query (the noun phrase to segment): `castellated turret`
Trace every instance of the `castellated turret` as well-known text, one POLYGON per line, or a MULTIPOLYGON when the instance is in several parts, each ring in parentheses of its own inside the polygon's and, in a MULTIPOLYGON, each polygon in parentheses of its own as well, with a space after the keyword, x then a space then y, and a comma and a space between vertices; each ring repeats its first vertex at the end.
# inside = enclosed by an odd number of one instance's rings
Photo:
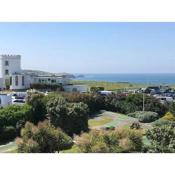
POLYGON ((4 79, 3 80, 2 85, 3 83, 3 87, 6 87, 7 84, 10 84, 10 76, 16 74, 21 74, 21 56, 19 55, 9 55, 3 54, 1 55, 0 56, 0 78, 4 79))

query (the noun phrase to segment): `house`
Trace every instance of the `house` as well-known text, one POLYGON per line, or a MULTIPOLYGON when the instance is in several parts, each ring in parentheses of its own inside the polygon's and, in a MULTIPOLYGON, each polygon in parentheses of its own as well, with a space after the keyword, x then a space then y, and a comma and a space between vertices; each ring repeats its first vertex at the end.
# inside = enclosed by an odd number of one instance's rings
POLYGON ((46 75, 40 75, 26 72, 21 69, 21 56, 19 55, 0 55, 0 89, 4 89, 19 90, 30 88, 31 85, 36 83, 47 84, 60 84, 65 85, 69 84, 70 78, 69 76, 65 74, 61 75, 50 74, 46 75))
POLYGON ((70 92, 85 92, 89 91, 89 90, 88 86, 84 85, 74 85, 70 84, 70 80, 75 76, 66 73, 58 74, 49 73, 41 71, 23 70, 22 71, 21 64, 21 55, 0 55, 0 88, 1 90, 6 89, 17 90, 21 90, 30 88, 32 84, 44 84, 55 85, 59 85, 61 84, 65 90, 65 91, 70 92))

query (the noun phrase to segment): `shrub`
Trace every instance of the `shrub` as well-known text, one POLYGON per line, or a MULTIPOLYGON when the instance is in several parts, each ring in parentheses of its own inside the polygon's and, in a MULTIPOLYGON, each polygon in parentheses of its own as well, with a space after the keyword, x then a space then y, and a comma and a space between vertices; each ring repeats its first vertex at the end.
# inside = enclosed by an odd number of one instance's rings
POLYGON ((62 95, 66 100, 67 102, 72 103, 76 103, 83 102, 83 103, 88 105, 89 111, 91 113, 97 112, 98 111, 102 109, 104 109, 104 102, 105 104, 104 98, 106 98, 102 96, 97 94, 80 93, 62 93, 62 95))
POLYGON ((16 131, 15 127, 11 126, 8 126, 4 128, 0 131, 0 142, 8 141, 14 139, 16 136, 16 131))
POLYGON ((175 153, 175 125, 170 124, 168 125, 164 125, 157 127, 155 127, 147 131, 146 136, 147 138, 150 142, 150 146, 148 146, 148 152, 159 153, 175 153))
MULTIPOLYGON (((67 102, 82 102, 88 105, 91 114, 100 110, 108 110, 112 111, 126 114, 135 112, 136 111, 141 111, 143 107, 143 94, 129 94, 128 96, 121 94, 112 94, 105 96, 104 96, 97 94, 91 94, 85 93, 87 94, 75 93, 62 93, 62 96, 65 97, 67 102)), ((159 100, 151 96, 145 95, 145 110, 148 111, 152 111, 157 113, 160 117, 164 115, 168 110, 168 108, 165 104, 161 104, 159 100)))
POLYGON ((48 121, 43 121, 45 122, 40 123, 36 126, 31 123, 27 122, 21 132, 21 138, 17 138, 16 142, 18 146, 18 152, 25 153, 49 153, 58 152, 62 150, 68 149, 72 147, 73 143, 72 139, 60 130, 51 125, 48 121))
POLYGON ((138 129, 136 130, 141 129, 141 126, 139 122, 133 122, 130 127, 130 129, 138 129))
POLYGON ((91 87, 90 90, 92 93, 95 93, 99 91, 103 91, 104 89, 104 87, 91 87))
POLYGON ((27 100, 26 98, 27 104, 29 104, 32 108, 32 114, 30 118, 28 118, 29 121, 36 124, 40 121, 44 121, 42 120, 46 119, 46 107, 44 99, 45 96, 41 93, 35 92, 37 93, 28 93, 27 100))
MULTIPOLYGON (((158 113, 158 114, 160 117, 164 115, 168 110, 168 108, 165 104, 161 104, 159 100, 152 96, 149 96, 145 94, 145 111, 152 111, 158 113)), ((129 112, 127 113, 131 113, 137 111, 141 111, 143 107, 143 94, 131 94, 127 96, 125 101, 130 104, 131 104, 136 108, 132 110, 132 107, 130 111, 131 112, 127 111, 129 112), (135 110, 136 109, 138 110, 135 110)))
POLYGON ((163 120, 171 121, 175 121, 175 117, 171 112, 167 112, 164 117, 160 118, 163 120))
POLYGON ((79 103, 67 103, 65 99, 62 97, 57 96, 59 97, 54 97, 49 100, 47 104, 47 109, 51 122, 54 126, 59 127, 69 135, 71 136, 74 134, 79 134, 83 131, 85 131, 85 133, 88 129, 88 113, 89 113, 87 105, 81 102, 79 103))
POLYGON ((145 123, 149 123, 154 121, 158 119, 159 119, 159 117, 157 113, 148 111, 139 111, 132 113, 128 114, 128 116, 136 118, 140 119, 139 120, 139 122, 145 123))
POLYGON ((88 153, 113 153, 117 152, 115 153, 126 152, 124 153, 134 152, 140 152, 142 149, 142 134, 139 132, 135 130, 125 129, 117 129, 113 131, 108 131, 102 130, 103 131, 94 130, 90 131, 92 132, 82 134, 81 136, 78 136, 75 138, 76 144, 80 150, 81 152, 88 153))
POLYGON ((162 127, 160 126, 165 125, 175 124, 175 121, 173 121, 163 120, 162 118, 158 120, 153 123, 153 126, 157 127, 155 126, 160 127, 158 126, 162 127))
POLYGON ((29 119, 30 118, 32 114, 31 111, 32 111, 31 106, 30 106, 26 104, 22 106, 15 105, 11 105, 2 109, 0 109, 0 128, 3 128, 7 126, 11 126, 16 127, 17 122, 21 120, 25 120, 25 121, 29 119))
POLYGON ((34 83, 36 84, 32 84, 30 88, 35 89, 43 90, 42 89, 46 90, 57 91, 55 90, 62 91, 63 91, 63 88, 61 84, 50 84, 36 83, 38 84, 34 83))
POLYGON ((174 116, 175 114, 175 103, 174 102, 170 104, 169 106, 169 110, 174 116))

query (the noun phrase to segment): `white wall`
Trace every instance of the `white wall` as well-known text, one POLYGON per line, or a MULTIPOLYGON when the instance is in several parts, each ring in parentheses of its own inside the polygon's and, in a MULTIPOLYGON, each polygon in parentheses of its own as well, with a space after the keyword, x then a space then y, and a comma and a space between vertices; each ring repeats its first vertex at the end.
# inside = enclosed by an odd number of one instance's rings
POLYGON ((0 78, 0 89, 3 89, 3 78, 0 78))
POLYGON ((12 104, 12 98, 11 94, 0 94, 0 105, 1 107, 5 107, 12 104))
MULTIPOLYGON (((23 75, 13 75, 11 76, 12 78, 12 83, 10 87, 10 89, 14 90, 13 89, 15 90, 16 88, 16 90, 21 89, 25 89, 25 85, 26 84, 22 85, 22 79, 23 75), (15 80, 16 76, 18 77, 18 84, 17 86, 15 80)), ((25 83, 25 82, 24 81, 24 83, 25 83)))
POLYGON ((3 86, 5 89, 5 79, 9 79, 9 76, 10 75, 16 73, 21 73, 21 56, 19 55, 0 55, 0 78, 3 78, 3 86), (9 74, 9 75, 7 75, 5 74, 5 70, 8 70, 9 74), (5 63, 7 60, 9 64, 7 65, 5 65, 5 63))
POLYGON ((6 76, 5 74, 5 70, 7 69, 9 70, 9 74, 12 74, 16 72, 19 73, 21 73, 21 56, 19 55, 0 55, 0 77, 2 77, 6 76), (10 64, 6 66, 5 63, 5 61, 8 61, 9 63, 10 64))

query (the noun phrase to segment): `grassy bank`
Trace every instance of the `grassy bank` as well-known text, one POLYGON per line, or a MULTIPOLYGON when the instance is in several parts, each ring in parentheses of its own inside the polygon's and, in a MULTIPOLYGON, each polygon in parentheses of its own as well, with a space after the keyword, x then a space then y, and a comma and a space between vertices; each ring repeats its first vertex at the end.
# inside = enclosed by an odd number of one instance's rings
MULTIPOLYGON (((126 89, 126 90, 129 89, 135 89, 142 88, 146 87, 150 85, 151 86, 158 86, 161 84, 139 84, 135 83, 123 82, 110 82, 100 81, 96 81, 80 80, 72 80, 71 83, 76 84, 84 84, 89 86, 90 87, 104 87, 106 91, 107 90, 118 90, 123 89, 121 90, 126 89)), ((172 87, 171 88, 175 89, 175 84, 173 84, 168 86, 172 87)))
POLYGON ((89 86, 90 87, 104 87, 106 91, 107 90, 113 90, 128 89, 132 89, 145 87, 145 85, 143 84, 135 84, 124 82, 118 82, 116 83, 112 82, 96 81, 87 81, 77 80, 73 80, 72 83, 75 84, 84 84, 89 86))

